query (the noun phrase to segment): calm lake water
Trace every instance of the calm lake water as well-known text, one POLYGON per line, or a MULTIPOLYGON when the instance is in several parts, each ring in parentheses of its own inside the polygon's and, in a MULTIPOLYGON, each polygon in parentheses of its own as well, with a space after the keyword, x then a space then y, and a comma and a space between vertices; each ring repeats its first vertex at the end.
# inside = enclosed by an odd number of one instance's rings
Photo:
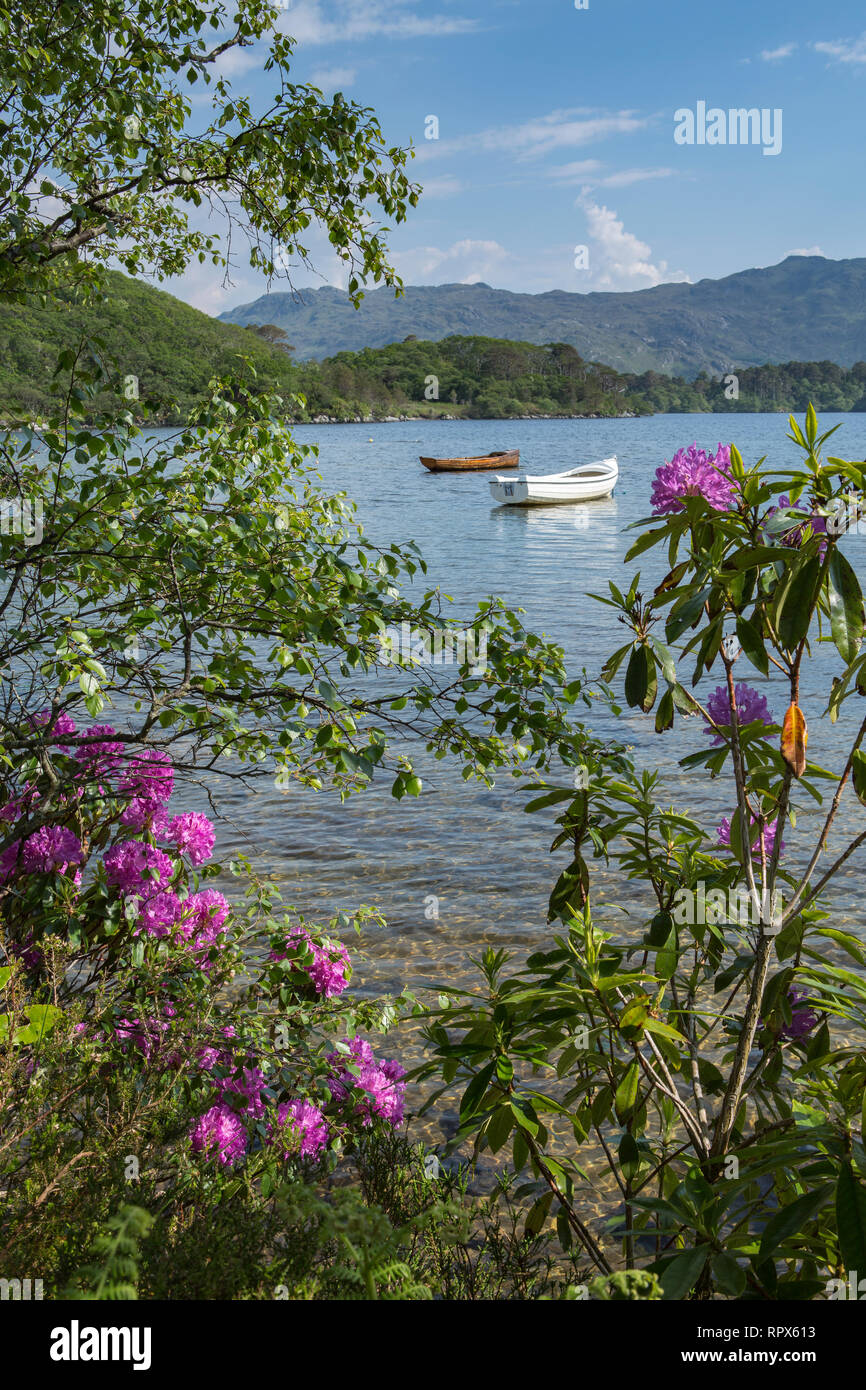
MULTIPOLYGON (((594 673, 622 638, 613 611, 585 597, 625 577, 626 525, 647 514, 652 471, 681 445, 736 442, 748 464, 766 453, 775 463, 794 462, 799 453, 786 438, 786 418, 778 415, 725 417, 680 415, 628 420, 422 422, 298 427, 297 438, 320 446, 319 468, 327 487, 353 497, 370 538, 383 544, 415 540, 429 563, 428 583, 453 597, 456 616, 470 615, 479 600, 492 593, 525 610, 525 623, 562 645, 575 675, 584 666, 594 673), (502 447, 521 449, 521 467, 547 473, 616 453, 621 477, 613 500, 592 505, 588 529, 577 527, 573 508, 493 508, 484 475, 432 475, 419 464, 418 453, 441 455, 479 453, 502 447)), ((424 794, 399 804, 389 796, 390 777, 343 804, 331 793, 225 791, 217 851, 224 860, 241 849, 280 881, 286 899, 316 922, 362 903, 377 905, 388 921, 365 939, 369 957, 355 977, 362 988, 379 990, 475 982, 468 957, 490 942, 522 955, 547 938, 546 900, 564 859, 549 856, 552 814, 525 815, 517 784, 505 778, 491 791, 465 783, 445 765, 421 758, 424 794)), ((675 761, 705 741, 695 720, 660 738, 652 733, 652 720, 627 713, 617 722, 600 717, 596 727, 634 745, 639 761, 665 771, 668 801, 699 815, 710 833, 730 808, 730 786, 682 776, 675 761)), ((835 651, 822 648, 805 671, 801 699, 810 727, 809 753, 832 767, 857 710, 834 726, 821 717, 828 672, 839 668, 835 651)), ((866 458, 866 415, 841 415, 822 419, 823 427, 842 422, 831 451, 846 458, 866 458)), ((610 907, 599 911, 612 924, 623 909, 639 910, 643 893, 608 871, 595 880, 610 907)), ((837 910, 856 924, 860 915, 858 855, 835 897, 837 910)), ((786 837, 786 862, 796 862, 811 841, 816 819, 807 813, 786 837)), ((852 535, 842 544, 866 582, 866 538, 852 535)), ((662 558, 640 556, 644 590, 649 592, 664 572, 662 558)), ((770 707, 780 719, 786 704, 783 690, 766 682, 770 707)), ((845 820, 866 815, 851 798, 845 820)), ((740 676, 759 686, 762 680, 748 668, 740 676)))

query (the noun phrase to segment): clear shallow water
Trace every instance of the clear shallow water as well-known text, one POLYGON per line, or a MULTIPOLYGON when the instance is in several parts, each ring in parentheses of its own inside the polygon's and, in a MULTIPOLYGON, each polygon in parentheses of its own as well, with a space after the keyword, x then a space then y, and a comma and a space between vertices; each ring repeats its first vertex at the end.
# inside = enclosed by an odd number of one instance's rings
MULTIPOLYGON (((415 540, 429 563, 426 584, 454 597, 456 616, 470 616, 479 600, 492 593, 525 610, 525 623, 563 646, 571 670, 597 672, 607 654, 624 640, 613 611, 584 597, 588 590, 605 591, 607 578, 624 581, 623 557, 633 537, 622 534, 629 523, 647 514, 651 475, 661 461, 692 440, 706 447, 734 439, 748 463, 766 454, 778 464, 798 459, 783 415, 737 416, 665 416, 636 420, 394 422, 389 424, 298 427, 297 439, 320 446, 319 469, 328 488, 352 496, 371 540, 384 544, 415 540), (546 473, 616 453, 621 479, 613 500, 592 505, 589 529, 578 528, 573 508, 493 508, 484 475, 430 475, 417 456, 479 453, 502 447, 520 447, 522 468, 546 473)), ((315 921, 362 903, 376 904, 388 921, 365 938, 369 958, 355 980, 367 989, 417 988, 431 982, 467 985, 477 979, 467 957, 491 942, 522 955, 546 939, 546 898, 564 860, 548 856, 552 815, 527 816, 515 784, 505 778, 491 791, 465 784, 445 765, 420 759, 425 789, 420 799, 398 803, 389 796, 390 778, 343 804, 331 793, 225 790, 221 795, 220 856, 243 850, 281 883, 285 898, 315 921)), ((731 808, 729 787, 681 775, 675 761, 705 742, 695 720, 657 738, 648 719, 627 713, 617 722, 600 714, 594 728, 633 744, 641 763, 662 768, 668 784, 667 800, 698 815, 710 831, 731 808)), ((839 669, 835 651, 822 649, 804 671, 801 700, 810 725, 809 753, 826 766, 836 766, 844 735, 861 712, 853 708, 835 727, 820 718, 831 671, 839 669)), ((824 416, 822 426, 842 422, 831 451, 847 458, 866 458, 866 415, 824 416)), ((641 889, 603 871, 595 881, 605 901, 638 910, 641 889)), ((857 925, 860 914, 858 855, 836 894, 837 910, 857 925)), ((810 844, 815 815, 809 812, 786 838, 788 860, 797 860, 810 844)), ((663 558, 640 556, 643 589, 649 593, 665 572, 663 558)), ((844 543, 848 555, 866 584, 866 537, 851 536, 844 543)), ((770 707, 780 719, 786 703, 783 691, 767 682, 770 707)), ((763 685, 744 661, 740 679, 763 685)), ((851 798, 845 821, 865 814, 851 798)))

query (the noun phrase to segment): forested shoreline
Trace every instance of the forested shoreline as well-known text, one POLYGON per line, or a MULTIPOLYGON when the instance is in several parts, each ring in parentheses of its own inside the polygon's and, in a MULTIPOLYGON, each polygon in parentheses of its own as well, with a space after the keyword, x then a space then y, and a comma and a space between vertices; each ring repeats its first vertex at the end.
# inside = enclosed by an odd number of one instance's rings
MULTIPOLYGON (((285 334, 273 325, 238 326, 221 322, 141 281, 109 271, 101 301, 79 303, 71 291, 47 305, 0 304, 0 417, 6 422, 49 414, 56 404, 54 369, 58 351, 96 353, 115 370, 115 400, 137 417, 175 424, 207 393, 210 380, 238 370, 245 357, 252 391, 280 394, 288 420, 316 422, 413 418, 534 418, 644 416, 659 413, 704 413, 803 412, 811 401, 822 411, 866 411, 866 361, 846 368, 828 361, 734 368, 722 378, 702 373, 692 382, 651 370, 635 376, 587 359, 568 343, 541 345, 483 336, 454 336, 433 342, 410 337, 382 348, 339 353, 322 361, 295 361, 285 334)), ((110 409, 111 392, 101 392, 99 407, 110 409)))

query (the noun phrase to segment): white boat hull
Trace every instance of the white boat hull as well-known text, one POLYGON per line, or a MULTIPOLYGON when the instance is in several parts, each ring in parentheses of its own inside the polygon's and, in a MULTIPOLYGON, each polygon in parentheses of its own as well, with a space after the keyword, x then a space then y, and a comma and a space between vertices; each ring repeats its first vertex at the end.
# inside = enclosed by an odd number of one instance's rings
POLYGON ((488 480, 492 497, 497 504, 523 506, 580 503, 607 498, 611 495, 618 479, 618 465, 615 456, 607 459, 557 474, 535 476, 522 474, 510 478, 498 475, 488 480))

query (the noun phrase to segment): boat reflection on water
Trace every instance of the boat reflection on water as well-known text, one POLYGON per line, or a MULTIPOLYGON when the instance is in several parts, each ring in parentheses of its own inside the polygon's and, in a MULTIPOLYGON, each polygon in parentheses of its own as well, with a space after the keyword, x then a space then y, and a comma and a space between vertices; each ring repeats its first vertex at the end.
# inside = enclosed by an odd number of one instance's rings
POLYGON ((590 538, 604 549, 618 552, 622 545, 616 543, 618 506, 616 497, 591 502, 548 505, 541 504, 528 507, 511 507, 493 506, 490 511, 491 525, 496 533, 513 536, 516 540, 523 534, 534 543, 539 540, 571 540, 578 545, 590 538))

